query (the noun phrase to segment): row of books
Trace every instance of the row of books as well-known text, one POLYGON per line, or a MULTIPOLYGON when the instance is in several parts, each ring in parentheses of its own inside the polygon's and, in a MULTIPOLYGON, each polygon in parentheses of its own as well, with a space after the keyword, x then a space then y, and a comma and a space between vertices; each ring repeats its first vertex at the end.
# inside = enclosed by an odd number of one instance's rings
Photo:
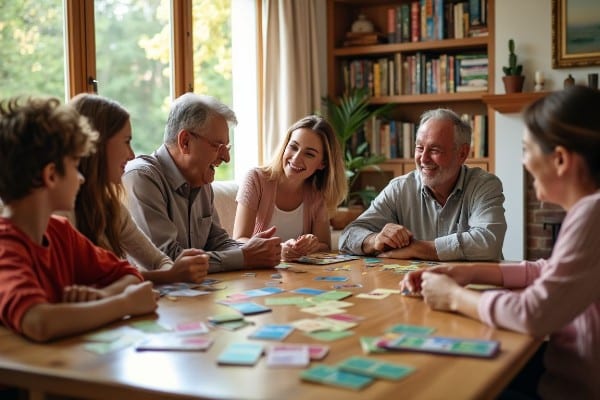
POLYGON ((488 58, 486 54, 429 54, 418 52, 413 55, 402 57, 402 53, 397 53, 392 57, 386 57, 375 59, 363 59, 347 60, 342 62, 342 72, 345 92, 358 88, 369 88, 371 95, 375 97, 420 94, 432 94, 477 91, 484 92, 488 90, 488 58))
MULTIPOLYGON (((365 126, 351 138, 349 145, 351 149, 355 150, 361 143, 369 142, 369 155, 381 155, 389 159, 401 158, 406 159, 414 158, 415 141, 417 126, 414 122, 392 120, 375 117, 365 123, 365 126)), ((488 157, 488 145, 487 116, 478 114, 462 114, 461 118, 470 124, 473 130, 472 136, 471 151, 469 157, 474 158, 488 157)))
POLYGON ((473 0, 458 2, 439 0, 419 0, 388 8, 387 13, 387 35, 388 43, 399 43, 458 38, 487 35, 487 0, 473 0))

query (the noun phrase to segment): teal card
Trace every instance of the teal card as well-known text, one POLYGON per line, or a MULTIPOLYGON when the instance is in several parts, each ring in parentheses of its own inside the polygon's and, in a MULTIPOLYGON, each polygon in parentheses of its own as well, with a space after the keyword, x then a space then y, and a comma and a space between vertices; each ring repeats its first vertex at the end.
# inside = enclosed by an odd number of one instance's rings
POLYGON ((373 379, 369 377, 339 370, 338 368, 332 367, 325 365, 316 365, 316 366, 302 372, 300 376, 303 380, 345 388, 355 390, 359 390, 367 386, 373 382, 373 379))
POLYGON ((337 366, 340 370, 376 378, 394 380, 398 380, 408 375, 414 371, 413 367, 381 361, 364 357, 353 356, 343 361, 337 366))

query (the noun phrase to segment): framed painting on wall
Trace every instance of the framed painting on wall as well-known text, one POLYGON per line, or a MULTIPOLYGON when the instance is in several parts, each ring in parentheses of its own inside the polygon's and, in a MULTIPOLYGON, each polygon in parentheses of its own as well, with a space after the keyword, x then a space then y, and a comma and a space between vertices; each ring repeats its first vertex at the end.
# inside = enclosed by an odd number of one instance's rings
POLYGON ((600 1, 596 0, 552 0, 553 67, 557 68, 600 65, 600 1))

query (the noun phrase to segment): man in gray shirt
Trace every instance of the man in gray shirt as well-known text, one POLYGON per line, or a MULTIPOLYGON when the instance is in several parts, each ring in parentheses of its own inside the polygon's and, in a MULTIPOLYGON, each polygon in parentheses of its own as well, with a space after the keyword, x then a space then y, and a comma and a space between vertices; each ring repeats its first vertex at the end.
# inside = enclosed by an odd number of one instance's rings
POLYGON ((425 112, 421 118, 416 139, 415 155, 416 171, 393 179, 376 198, 368 209, 342 232, 339 242, 340 251, 354 254, 405 259, 417 258, 427 260, 498 260, 502 258, 502 246, 506 230, 503 204, 504 198, 501 182, 497 177, 478 168, 470 168, 464 165, 470 151, 471 127, 451 110, 438 109, 425 112))
POLYGON ((187 93, 173 101, 165 130, 164 144, 151 155, 140 156, 128 163, 122 179, 128 195, 128 208, 137 225, 146 233, 158 248, 174 259, 186 248, 203 248, 210 256, 209 272, 258 267, 272 267, 278 264, 280 259, 280 238, 274 236, 275 228, 257 234, 244 244, 233 240, 221 226, 213 204, 214 196, 210 183, 214 180, 215 170, 222 162, 230 162, 229 126, 237 123, 234 112, 228 107, 211 97, 187 93))

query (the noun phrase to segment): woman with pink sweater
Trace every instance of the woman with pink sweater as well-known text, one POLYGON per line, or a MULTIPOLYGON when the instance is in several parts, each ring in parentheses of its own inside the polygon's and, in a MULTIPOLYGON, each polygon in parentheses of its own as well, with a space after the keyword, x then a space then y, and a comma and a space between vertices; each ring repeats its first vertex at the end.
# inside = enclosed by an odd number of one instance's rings
POLYGON ((448 265, 409 273, 401 283, 402 288, 412 292, 420 292, 428 305, 437 310, 457 312, 482 321, 489 325, 513 330, 548 339, 504 393, 525 395, 529 398, 560 399, 600 399, 600 123, 600 91, 576 85, 533 102, 524 112, 525 130, 523 141, 523 164, 533 177, 536 195, 540 201, 555 203, 563 207, 567 212, 551 256, 548 260, 526 261, 519 263, 448 265), (495 290, 479 293, 461 287, 470 283, 497 284, 513 290, 495 290))
POLYGON ((234 223, 233 238, 240 241, 247 241, 251 236, 272 226, 277 226, 276 234, 282 239, 282 259, 289 261, 310 253, 331 250, 331 240, 328 211, 333 211, 346 195, 347 189, 343 160, 339 143, 331 125, 324 119, 318 116, 310 115, 299 120, 289 128, 285 139, 270 164, 250 171, 238 191, 237 200, 238 204, 234 223))

